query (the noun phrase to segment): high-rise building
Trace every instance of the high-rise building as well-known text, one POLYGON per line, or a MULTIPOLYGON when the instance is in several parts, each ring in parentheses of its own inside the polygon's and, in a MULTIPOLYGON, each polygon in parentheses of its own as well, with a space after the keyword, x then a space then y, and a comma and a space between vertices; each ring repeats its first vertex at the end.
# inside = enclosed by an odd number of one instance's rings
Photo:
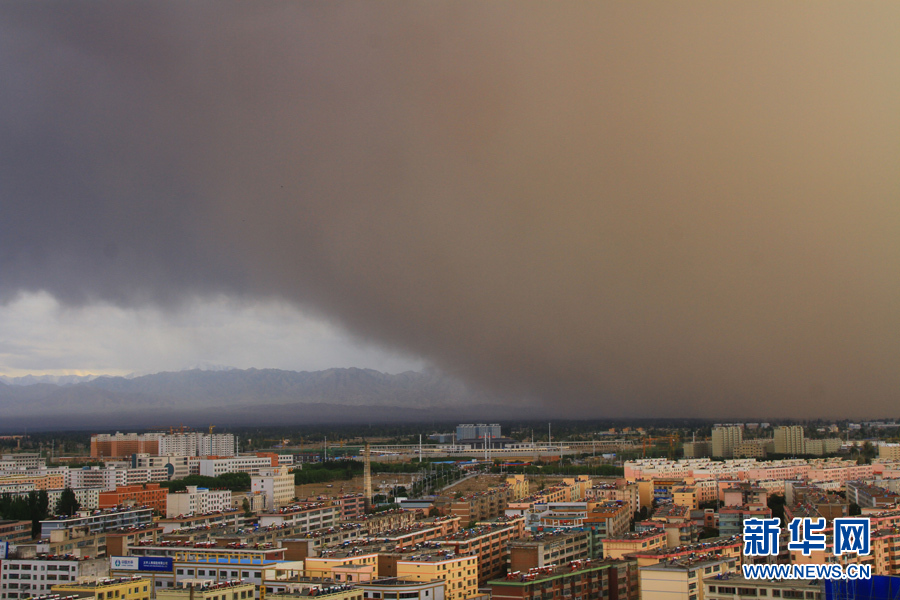
POLYGON ((802 426, 783 426, 775 428, 774 434, 775 454, 798 455, 805 454, 805 448, 804 431, 802 426))
POLYGON ((735 447, 743 441, 743 431, 741 427, 735 426, 721 426, 713 428, 712 437, 712 456, 716 458, 733 458, 735 447))
POLYGON ((159 440, 159 455, 204 456, 235 456, 235 439, 233 434, 210 434, 199 432, 187 432, 181 433, 166 434, 159 440))
POLYGON ((489 438, 498 438, 502 437, 501 432, 501 426, 498 424, 480 424, 461 424, 456 427, 456 436, 457 440, 468 440, 489 438))

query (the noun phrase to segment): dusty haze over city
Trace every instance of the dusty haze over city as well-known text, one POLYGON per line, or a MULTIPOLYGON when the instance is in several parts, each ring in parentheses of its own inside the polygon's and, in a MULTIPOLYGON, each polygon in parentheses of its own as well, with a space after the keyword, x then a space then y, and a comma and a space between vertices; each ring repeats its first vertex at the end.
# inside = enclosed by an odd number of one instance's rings
POLYGON ((5 2, 0 10, 0 374, 174 370, 207 361, 239 367, 436 369, 509 399, 636 416, 894 417, 900 383, 900 107, 900 5, 815 2, 660 2, 581 3, 5 2))

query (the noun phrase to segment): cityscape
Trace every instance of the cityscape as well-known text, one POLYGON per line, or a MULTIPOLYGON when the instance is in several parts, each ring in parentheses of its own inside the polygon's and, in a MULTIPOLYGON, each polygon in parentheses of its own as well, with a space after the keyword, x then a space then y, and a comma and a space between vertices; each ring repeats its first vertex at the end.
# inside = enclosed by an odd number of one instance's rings
POLYGON ((900 6, 900 2, 621 0, 546 2, 535 0, 5 0, 0 3, 0 600, 684 600, 900 600, 900 6))

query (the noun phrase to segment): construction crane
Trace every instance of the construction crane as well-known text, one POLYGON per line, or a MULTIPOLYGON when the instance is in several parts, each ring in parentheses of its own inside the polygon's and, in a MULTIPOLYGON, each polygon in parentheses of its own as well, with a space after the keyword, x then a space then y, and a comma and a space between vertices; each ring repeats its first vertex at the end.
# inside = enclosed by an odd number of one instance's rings
POLYGON ((212 435, 213 433, 213 431, 216 426, 214 425, 209 425, 209 435, 212 435))

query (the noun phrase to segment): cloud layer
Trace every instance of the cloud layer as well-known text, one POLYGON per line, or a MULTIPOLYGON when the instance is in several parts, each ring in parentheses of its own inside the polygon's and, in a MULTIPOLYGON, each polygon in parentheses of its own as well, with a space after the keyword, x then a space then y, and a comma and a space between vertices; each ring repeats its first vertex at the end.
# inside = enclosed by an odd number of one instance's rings
POLYGON ((195 296, 225 294, 245 302, 283 300, 339 323, 357 336, 409 353, 515 398, 536 398, 611 414, 670 415, 861 416, 890 414, 900 388, 900 241, 900 49, 895 35, 900 8, 887 2, 862 11, 832 3, 509 3, 103 3, 6 3, 0 10, 0 292, 7 301, 22 291, 48 291, 66 304, 176 307, 195 296))

